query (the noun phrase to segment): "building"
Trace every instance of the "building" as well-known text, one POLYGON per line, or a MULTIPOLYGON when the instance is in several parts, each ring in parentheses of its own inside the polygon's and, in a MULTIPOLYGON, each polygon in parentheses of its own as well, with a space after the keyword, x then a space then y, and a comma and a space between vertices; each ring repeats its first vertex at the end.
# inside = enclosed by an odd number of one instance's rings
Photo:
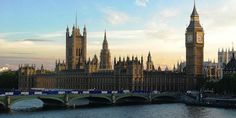
POLYGON ((223 72, 224 76, 226 76, 236 74, 236 61, 234 53, 233 52, 232 57, 229 62, 228 62, 224 68, 223 72))
POLYGON ((207 80, 211 80, 215 81, 220 80, 223 76, 222 69, 220 65, 214 61, 206 61, 203 63, 203 67, 204 75, 207 80))
POLYGON ((104 39, 102 49, 100 53, 100 67, 98 67, 102 70, 111 70, 112 68, 111 59, 110 50, 108 48, 108 43, 106 34, 106 30, 104 34, 104 39))
POLYGON ((121 90, 144 91, 151 91, 155 90, 162 91, 184 91, 194 89, 196 89, 196 77, 202 75, 203 63, 204 32, 199 22, 199 16, 194 5, 193 12, 191 16, 191 20, 186 32, 186 58, 187 62, 185 68, 178 65, 179 71, 170 71, 167 67, 164 71, 159 67, 156 71, 149 51, 147 58, 146 64, 148 68, 144 69, 144 64, 143 57, 140 58, 132 56, 132 57, 123 57, 114 58, 113 67, 112 69, 110 52, 108 45, 107 37, 105 30, 103 44, 100 55, 100 61, 95 54, 91 61, 89 57, 86 61, 87 49, 87 32, 85 26, 83 31, 83 35, 81 35, 79 27, 78 28, 76 24, 72 29, 72 34, 70 34, 68 26, 66 29, 66 62, 56 61, 55 72, 51 73, 43 73, 43 71, 37 71, 35 66, 29 66, 27 65, 19 67, 19 89, 26 90, 33 88, 51 88, 74 89, 86 90, 90 89, 107 90, 121 90))
POLYGON ((185 42, 186 48, 186 72, 189 76, 200 77, 203 75, 203 66, 204 48, 204 31, 200 23, 199 16, 199 15, 196 9, 195 4, 194 7, 191 17, 191 20, 189 26, 187 27, 185 35, 186 39, 186 44, 185 42))
POLYGON ((149 51, 147 59, 146 68, 147 71, 151 71, 155 70, 155 69, 151 56, 150 52, 149 51))
POLYGON ((66 33, 66 61, 67 69, 69 70, 80 69, 84 69, 85 63, 86 63, 87 45, 87 33, 85 25, 83 31, 83 36, 80 32, 80 30, 76 22, 76 25, 72 27, 72 32, 70 35, 69 29, 67 26, 66 33))
MULTIPOLYGON (((219 64, 220 63, 215 63, 217 62, 213 61, 207 60, 209 61, 204 61, 203 64, 203 74, 204 78, 207 78, 205 79, 216 81, 222 79, 223 75, 223 70, 219 64)), ((177 64, 177 68, 176 68, 172 70, 176 70, 173 72, 180 72, 185 73, 186 67, 186 62, 178 62, 177 64)))
POLYGON ((222 50, 218 49, 218 62, 223 69, 225 65, 230 61, 233 56, 233 52, 235 55, 236 51, 234 51, 234 47, 232 47, 232 50, 228 49, 223 49, 222 47, 222 50))

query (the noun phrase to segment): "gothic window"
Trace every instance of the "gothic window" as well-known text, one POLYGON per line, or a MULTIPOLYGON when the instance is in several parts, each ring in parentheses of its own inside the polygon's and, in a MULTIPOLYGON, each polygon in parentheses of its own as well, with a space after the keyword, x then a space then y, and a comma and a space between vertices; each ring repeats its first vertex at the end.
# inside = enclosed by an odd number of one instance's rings
POLYGON ((76 49, 76 56, 78 56, 78 49, 76 49))

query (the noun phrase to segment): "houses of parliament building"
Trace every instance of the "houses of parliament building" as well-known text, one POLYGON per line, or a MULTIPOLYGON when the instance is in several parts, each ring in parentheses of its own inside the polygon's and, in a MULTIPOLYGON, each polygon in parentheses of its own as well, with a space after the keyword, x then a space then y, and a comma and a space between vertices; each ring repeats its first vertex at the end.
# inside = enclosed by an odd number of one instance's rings
POLYGON ((199 16, 196 9, 195 4, 190 19, 190 23, 186 30, 185 36, 186 54, 186 67, 183 72, 181 71, 167 71, 169 70, 162 71, 160 67, 155 69, 150 52, 147 57, 147 61, 143 62, 143 57, 115 57, 112 64, 111 54, 105 30, 104 37, 100 56, 94 55, 93 58, 87 58, 87 32, 86 27, 84 27, 82 33, 77 25, 73 26, 72 31, 67 27, 66 30, 66 61, 56 61, 55 66, 55 71, 51 73, 46 73, 43 65, 38 71, 34 65, 20 65, 18 72, 19 80, 18 78, 19 89, 23 90, 27 90, 31 88, 43 88, 72 89, 89 90, 87 89, 108 90, 121 90, 144 91, 151 91, 155 90, 162 91, 182 91, 196 89, 197 83, 197 79, 202 76, 204 50, 204 31, 200 24, 199 16), (144 64, 146 64, 146 68, 144 68, 144 64))

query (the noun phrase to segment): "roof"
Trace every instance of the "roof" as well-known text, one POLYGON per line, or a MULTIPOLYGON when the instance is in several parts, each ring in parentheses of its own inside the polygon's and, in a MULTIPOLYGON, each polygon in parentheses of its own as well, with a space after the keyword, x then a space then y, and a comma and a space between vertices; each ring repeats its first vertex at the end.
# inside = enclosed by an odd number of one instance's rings
POLYGON ((231 59, 225 67, 224 70, 227 71, 236 71, 236 60, 233 52, 233 57, 231 59))
POLYGON ((195 6, 195 3, 194 6, 193 11, 191 16, 199 16, 195 6))

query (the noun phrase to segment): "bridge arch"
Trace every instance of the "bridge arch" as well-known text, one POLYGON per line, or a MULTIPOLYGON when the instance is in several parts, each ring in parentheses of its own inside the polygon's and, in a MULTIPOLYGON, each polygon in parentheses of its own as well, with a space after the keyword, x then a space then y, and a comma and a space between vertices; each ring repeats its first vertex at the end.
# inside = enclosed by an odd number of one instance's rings
POLYGON ((127 102, 130 103, 128 102, 133 103, 144 103, 149 101, 149 98, 143 95, 134 94, 136 95, 130 94, 124 94, 126 95, 122 95, 116 98, 115 99, 115 103, 118 104, 123 102, 123 103, 127 102), (129 99, 132 99, 130 102, 129 99))
POLYGON ((100 100, 101 103, 108 104, 108 103, 111 104, 112 102, 111 98, 107 96, 97 96, 89 95, 87 96, 80 96, 74 97, 69 100, 69 103, 70 105, 74 103, 73 102, 77 100, 88 99, 89 101, 90 102, 94 100, 96 101, 97 99, 98 103, 100 100))
POLYGON ((0 110, 3 110, 6 106, 3 102, 0 101, 0 110))
POLYGON ((38 97, 38 100, 39 98, 42 102, 43 100, 44 106, 65 106, 65 103, 63 99, 55 97, 48 97, 44 96, 46 97, 38 97))
POLYGON ((27 100, 31 100, 36 99, 42 101, 40 102, 44 102, 37 97, 21 97, 19 98, 15 97, 17 98, 12 98, 10 102, 10 106, 11 106, 16 103, 22 101, 27 100))
POLYGON ((178 100, 176 96, 170 96, 166 95, 160 96, 161 95, 157 96, 153 96, 151 100, 153 104, 154 103, 164 103, 168 102, 168 103, 172 102, 176 102, 178 100))

